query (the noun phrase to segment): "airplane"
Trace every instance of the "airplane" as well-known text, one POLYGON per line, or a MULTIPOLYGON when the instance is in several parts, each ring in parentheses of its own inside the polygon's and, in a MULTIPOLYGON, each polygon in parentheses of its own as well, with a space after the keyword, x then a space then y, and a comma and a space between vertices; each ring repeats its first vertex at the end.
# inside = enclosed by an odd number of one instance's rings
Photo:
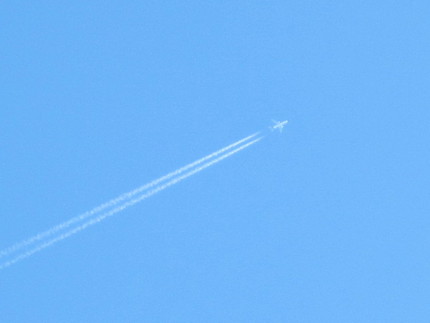
POLYGON ((271 130, 273 131, 277 129, 279 129, 280 132, 282 132, 283 128, 288 122, 288 120, 282 121, 283 122, 272 120, 275 124, 275 125, 270 127, 271 130))

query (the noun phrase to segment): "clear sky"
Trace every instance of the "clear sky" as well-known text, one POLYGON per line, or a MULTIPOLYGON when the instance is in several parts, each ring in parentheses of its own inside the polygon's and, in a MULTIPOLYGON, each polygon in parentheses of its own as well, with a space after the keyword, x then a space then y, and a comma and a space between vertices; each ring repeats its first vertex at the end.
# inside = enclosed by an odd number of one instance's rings
POLYGON ((261 142, 111 218, 0 272, 0 322, 429 322, 430 312, 430 233, 430 173, 428 169, 430 152, 430 2, 422 1, 41 1, 3 1, 0 5, 0 191, 0 249, 16 243, 259 130, 268 135, 261 142), (282 134, 266 131, 272 119, 291 121, 282 134))

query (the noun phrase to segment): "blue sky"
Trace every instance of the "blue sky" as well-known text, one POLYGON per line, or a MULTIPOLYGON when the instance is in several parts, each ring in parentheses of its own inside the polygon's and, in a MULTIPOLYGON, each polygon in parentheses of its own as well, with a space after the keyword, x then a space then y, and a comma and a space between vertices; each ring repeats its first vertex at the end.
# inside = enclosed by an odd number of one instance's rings
POLYGON ((5 248, 261 129, 267 135, 264 140, 246 150, 93 227, 0 272, 0 321, 10 322, 427 322, 430 315, 429 199, 430 79, 430 4, 426 1, 72 1, 41 1, 22 3, 6 1, 0 4, 0 82, 2 105, 0 112, 0 190, 0 248, 5 248), (283 134, 273 134, 267 131, 272 119, 291 120, 283 134))

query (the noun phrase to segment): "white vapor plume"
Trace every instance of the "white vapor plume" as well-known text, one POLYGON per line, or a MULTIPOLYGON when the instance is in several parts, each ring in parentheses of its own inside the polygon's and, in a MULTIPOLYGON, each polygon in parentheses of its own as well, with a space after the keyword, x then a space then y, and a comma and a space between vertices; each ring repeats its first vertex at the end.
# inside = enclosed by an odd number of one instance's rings
POLYGON ((11 260, 0 264, 0 270, 4 269, 33 255, 34 254, 39 252, 46 248, 55 244, 91 226, 96 224, 113 215, 152 196, 165 189, 213 165, 260 141, 264 137, 260 137, 235 149, 190 171, 183 175, 177 177, 164 184, 160 185, 148 192, 143 194, 136 198, 131 200, 112 210, 87 221, 83 224, 39 245, 35 248, 26 252, 22 253, 11 260))
POLYGON ((139 187, 132 191, 123 194, 82 214, 72 218, 45 231, 37 234, 30 238, 22 241, 0 251, 0 259, 6 256, 10 255, 43 239, 51 236, 58 232, 67 228, 76 223, 84 220, 110 207, 112 207, 146 190, 155 186, 164 181, 181 174, 189 169, 194 167, 227 151, 257 136, 260 133, 256 133, 251 135, 204 157, 180 168, 151 182, 139 187))

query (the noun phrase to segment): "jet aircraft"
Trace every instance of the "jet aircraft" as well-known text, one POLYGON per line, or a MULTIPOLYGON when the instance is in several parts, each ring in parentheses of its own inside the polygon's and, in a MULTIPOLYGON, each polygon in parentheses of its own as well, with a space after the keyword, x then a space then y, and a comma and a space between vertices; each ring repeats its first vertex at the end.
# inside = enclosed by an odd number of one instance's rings
POLYGON ((283 128, 288 122, 288 120, 282 121, 283 122, 272 120, 275 124, 275 125, 270 127, 271 130, 273 131, 277 129, 279 129, 280 132, 282 132, 283 128))

